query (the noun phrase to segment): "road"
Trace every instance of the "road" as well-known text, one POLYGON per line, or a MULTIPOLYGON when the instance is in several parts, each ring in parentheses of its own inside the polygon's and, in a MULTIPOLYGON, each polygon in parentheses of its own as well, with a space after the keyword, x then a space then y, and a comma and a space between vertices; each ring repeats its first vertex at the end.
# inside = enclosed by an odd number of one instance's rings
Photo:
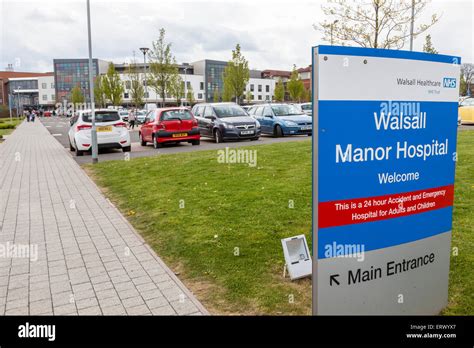
MULTIPOLYGON (((201 138, 201 143, 198 147, 187 143, 182 143, 178 145, 169 145, 159 149, 154 149, 151 144, 143 148, 139 142, 138 129, 131 131, 132 150, 129 154, 130 158, 134 158, 152 156, 161 154, 186 152, 207 150, 211 150, 228 147, 233 148, 243 146, 268 144, 275 143, 293 141, 298 141, 309 140, 308 136, 295 136, 280 138, 275 138, 264 135, 257 141, 226 142, 221 144, 215 144, 212 139, 205 138, 201 138)), ((69 149, 68 131, 69 129, 69 119, 58 117, 50 117, 41 119, 41 121, 52 135, 53 135, 62 146, 69 149)), ((102 161, 124 159, 125 154, 121 150, 109 149, 104 149, 99 151, 99 160, 102 161)), ((73 153, 73 157, 78 164, 91 163, 91 158, 89 154, 80 157, 76 157, 73 153)))

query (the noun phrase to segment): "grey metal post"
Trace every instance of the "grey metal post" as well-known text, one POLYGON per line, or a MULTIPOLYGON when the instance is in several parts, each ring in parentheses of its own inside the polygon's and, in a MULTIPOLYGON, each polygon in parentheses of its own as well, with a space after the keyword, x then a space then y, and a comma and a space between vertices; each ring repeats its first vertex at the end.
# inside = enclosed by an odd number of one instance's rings
MULTIPOLYGON (((147 105, 148 94, 147 85, 146 60, 146 55, 149 50, 149 48, 145 47, 140 48, 144 56, 144 68, 143 66, 144 72, 144 78, 145 96, 145 105, 146 103, 147 105)), ((146 105, 146 111, 148 111, 148 106, 146 105)))
POLYGON ((415 4, 415 0, 412 0, 411 15, 410 32, 410 51, 413 51, 413 47, 414 31, 414 16, 415 4))
POLYGON ((92 163, 94 164, 98 163, 98 155, 97 132, 95 118, 95 106, 94 93, 93 72, 92 55, 91 32, 90 7, 90 0, 87 0, 87 11, 88 33, 89 63, 88 61, 89 69, 89 85, 90 97, 91 113, 92 127, 91 131, 92 153, 92 163))

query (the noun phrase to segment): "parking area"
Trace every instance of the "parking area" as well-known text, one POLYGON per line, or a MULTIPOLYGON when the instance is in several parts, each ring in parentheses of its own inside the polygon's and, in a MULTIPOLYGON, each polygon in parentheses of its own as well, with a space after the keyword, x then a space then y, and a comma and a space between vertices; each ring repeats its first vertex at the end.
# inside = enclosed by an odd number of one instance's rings
MULTIPOLYGON (((181 143, 177 145, 167 145, 159 149, 154 149, 151 144, 144 147, 140 146, 138 132, 139 128, 130 131, 132 146, 132 152, 124 154, 121 150, 109 149, 100 150, 99 155, 99 161, 118 160, 123 159, 126 154, 130 158, 134 158, 152 156, 161 154, 199 151, 216 149, 228 147, 233 148, 243 146, 258 145, 294 141, 308 140, 308 135, 277 138, 265 135, 262 135, 258 141, 253 141, 227 142, 219 144, 214 143, 213 139, 202 137, 200 146, 193 146, 187 143, 181 143)), ((53 135, 62 146, 69 149, 68 131, 69 129, 69 119, 62 117, 47 117, 40 120, 52 135, 53 135)), ((90 153, 81 157, 77 157, 73 153, 72 155, 78 164, 91 163, 90 153)))

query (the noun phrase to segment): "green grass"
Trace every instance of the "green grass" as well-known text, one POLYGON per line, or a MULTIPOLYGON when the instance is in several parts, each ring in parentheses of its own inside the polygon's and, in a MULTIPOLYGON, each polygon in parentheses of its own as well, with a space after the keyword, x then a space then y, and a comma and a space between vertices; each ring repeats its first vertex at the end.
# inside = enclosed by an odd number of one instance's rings
MULTIPOLYGON (((258 166, 253 168, 243 164, 217 164, 217 151, 185 153, 124 161, 107 162, 85 167, 156 251, 191 289, 212 313, 275 314, 311 314, 311 281, 306 279, 293 282, 282 278, 283 260, 280 239, 299 234, 305 234, 310 244, 311 212, 311 142, 304 141, 249 147, 258 150, 258 166), (288 209, 289 200, 295 200, 295 209, 288 209), (181 198, 185 204, 185 209, 178 208, 181 198), (287 301, 290 295, 294 295, 294 304, 287 301), (234 256, 235 247, 239 248, 240 256, 234 256)), ((474 314, 474 131, 460 131, 458 142, 459 161, 457 165, 452 247, 459 248, 459 255, 452 256, 449 292, 449 303, 443 314, 474 314)))
POLYGON ((281 244, 281 238, 303 234, 311 241, 311 141, 301 141, 270 145, 246 147, 257 150, 258 167, 250 167, 246 164, 221 164, 217 162, 217 150, 135 159, 128 161, 113 161, 87 167, 100 185, 106 188, 109 195, 156 251, 198 296, 207 308, 214 313, 277 314, 310 314, 311 302, 311 280, 307 279, 292 282, 282 277, 284 261, 281 244), (179 207, 180 200, 184 200, 184 210, 179 207), (294 201, 294 208, 289 208, 289 200, 294 201))
POLYGON ((452 248, 458 248, 453 250, 451 257, 451 262, 449 292, 449 301, 448 306, 443 312, 443 314, 450 315, 474 315, 474 131, 460 131, 458 134, 458 161, 456 170, 455 199, 453 217, 453 225, 452 248))
POLYGON ((7 135, 11 134, 14 130, 18 124, 20 124, 23 120, 24 119, 17 118, 13 118, 11 122, 9 118, 5 119, 0 119, 0 136, 7 135))

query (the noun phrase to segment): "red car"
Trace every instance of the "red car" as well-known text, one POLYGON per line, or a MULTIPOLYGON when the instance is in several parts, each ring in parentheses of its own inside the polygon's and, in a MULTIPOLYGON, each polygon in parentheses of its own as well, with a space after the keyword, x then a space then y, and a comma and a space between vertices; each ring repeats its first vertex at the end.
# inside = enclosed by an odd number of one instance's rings
POLYGON ((44 111, 43 116, 46 117, 51 117, 52 116, 52 112, 50 111, 44 111))
POLYGON ((197 121, 189 109, 180 107, 171 107, 152 110, 146 116, 144 123, 139 132, 141 146, 145 146, 149 143, 153 143, 154 148, 159 148, 165 143, 172 143, 187 142, 196 145, 200 145, 200 134, 197 121))

